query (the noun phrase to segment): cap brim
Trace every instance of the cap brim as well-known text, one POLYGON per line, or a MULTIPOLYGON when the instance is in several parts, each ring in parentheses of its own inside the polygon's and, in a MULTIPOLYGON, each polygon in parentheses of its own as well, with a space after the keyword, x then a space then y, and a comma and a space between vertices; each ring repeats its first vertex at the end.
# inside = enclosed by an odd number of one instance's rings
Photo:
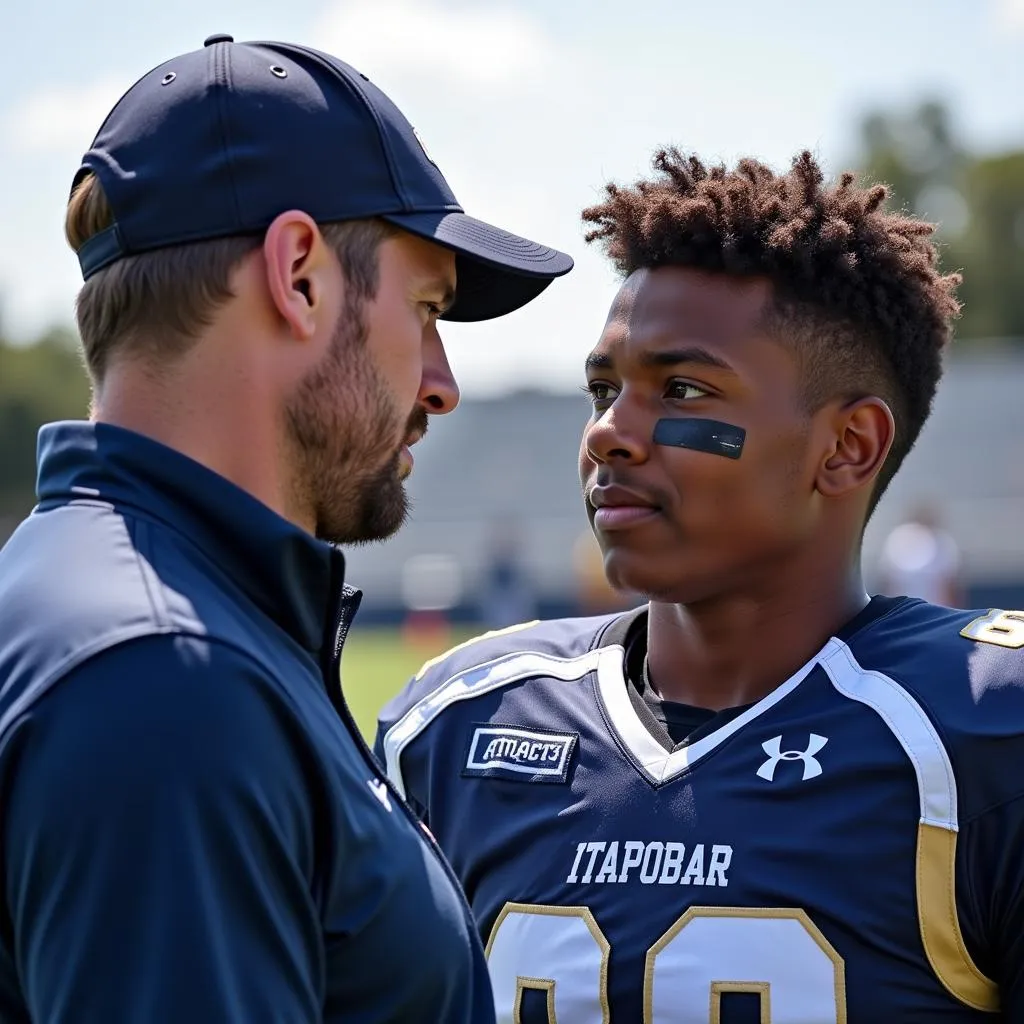
POLYGON ((569 272, 573 266, 573 258, 559 251, 510 233, 464 214, 450 211, 384 214, 384 219, 412 233, 454 250, 457 255, 457 287, 455 304, 443 315, 446 320, 466 322, 493 319, 518 309, 537 297, 554 279, 569 272))

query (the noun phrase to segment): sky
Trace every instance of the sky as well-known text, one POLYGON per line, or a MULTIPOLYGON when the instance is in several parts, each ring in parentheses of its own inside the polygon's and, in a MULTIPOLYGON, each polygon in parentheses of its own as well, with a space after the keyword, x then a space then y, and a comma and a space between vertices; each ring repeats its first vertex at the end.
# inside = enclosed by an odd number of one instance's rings
POLYGON ((396 102, 417 129, 467 213, 572 253, 577 268, 522 311, 485 324, 447 325, 444 334, 465 398, 525 389, 568 390, 582 381, 582 360, 598 336, 618 282, 598 248, 585 245, 579 211, 600 198, 606 181, 627 183, 648 172, 654 151, 671 143, 715 162, 750 155, 782 168, 802 149, 812 149, 830 174, 845 170, 856 151, 858 121, 869 109, 907 110, 926 97, 947 101, 966 141, 983 152, 1024 146, 1024 0, 731 0, 727 3, 661 0, 614 4, 598 0, 184 0, 152 5, 133 0, 38 0, 7 4, 0 16, 0 36, 22 44, 6 46, 0 70, 0 324, 7 335, 26 341, 53 325, 71 324, 79 274, 77 262, 63 240, 63 214, 71 179, 103 118, 124 90, 150 68, 179 53, 199 48, 207 34, 229 32, 236 40, 275 39, 306 43, 331 52, 364 72, 396 102))

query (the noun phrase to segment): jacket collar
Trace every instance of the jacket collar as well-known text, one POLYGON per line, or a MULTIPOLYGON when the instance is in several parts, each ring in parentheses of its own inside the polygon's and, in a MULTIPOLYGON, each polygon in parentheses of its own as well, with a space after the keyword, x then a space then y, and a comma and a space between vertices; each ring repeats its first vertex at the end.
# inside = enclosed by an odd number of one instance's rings
POLYGON ((63 422, 44 425, 38 437, 37 511, 81 500, 97 501, 159 521, 185 539, 244 590, 248 597, 307 650, 319 654, 326 645, 337 646, 338 620, 350 621, 359 600, 359 592, 344 586, 344 559, 340 550, 311 536, 223 477, 177 451, 137 433, 107 424, 63 422))

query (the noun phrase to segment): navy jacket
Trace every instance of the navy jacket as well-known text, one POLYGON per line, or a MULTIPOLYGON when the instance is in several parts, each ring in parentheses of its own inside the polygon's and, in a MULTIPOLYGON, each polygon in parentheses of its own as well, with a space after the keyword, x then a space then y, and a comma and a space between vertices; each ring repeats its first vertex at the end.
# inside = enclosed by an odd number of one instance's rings
POLYGON ((37 1024, 374 1022, 487 1024, 495 1013, 480 943, 451 871, 361 741, 342 698, 338 660, 359 592, 344 586, 342 554, 295 528, 241 490, 182 455, 131 432, 104 425, 65 423, 46 426, 40 434, 39 504, 0 553, 0 806, 4 905, 0 928, 0 1021, 37 1024))

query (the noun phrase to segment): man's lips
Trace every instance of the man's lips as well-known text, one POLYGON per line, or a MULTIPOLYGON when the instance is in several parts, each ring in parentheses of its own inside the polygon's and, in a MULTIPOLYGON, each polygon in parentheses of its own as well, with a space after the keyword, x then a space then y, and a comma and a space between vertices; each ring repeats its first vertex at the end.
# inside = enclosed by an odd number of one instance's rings
POLYGON ((655 502, 634 490, 617 485, 598 486, 592 487, 588 494, 588 500, 594 508, 594 526, 603 531, 624 529, 644 522, 659 514, 659 508, 655 502))
POLYGON ((414 458, 411 451, 412 446, 419 442, 423 436, 424 431, 412 431, 406 436, 399 453, 399 460, 403 479, 411 473, 414 463, 414 458))
POLYGON ((658 510, 650 506, 605 506, 595 510, 594 523, 597 528, 603 531, 608 531, 627 528, 651 519, 659 514, 658 510))

